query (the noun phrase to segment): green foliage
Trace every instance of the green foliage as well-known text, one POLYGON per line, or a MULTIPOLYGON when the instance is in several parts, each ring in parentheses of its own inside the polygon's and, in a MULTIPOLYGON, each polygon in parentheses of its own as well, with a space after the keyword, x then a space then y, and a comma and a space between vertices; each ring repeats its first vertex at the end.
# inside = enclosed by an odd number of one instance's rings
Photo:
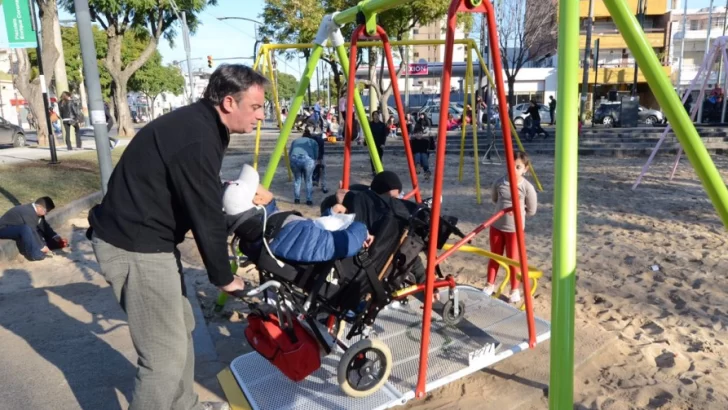
POLYGON ((158 95, 164 92, 169 92, 178 95, 183 92, 184 84, 184 78, 177 67, 171 66, 163 66, 161 63, 161 55, 155 51, 155 54, 131 77, 128 85, 130 91, 136 91, 142 93, 148 97, 152 106, 158 95))
MULTIPOLYGON (((89 7, 92 19, 105 29, 113 27, 115 31, 107 34, 123 34, 128 30, 146 30, 149 36, 154 35, 158 29, 165 37, 173 46, 177 33, 172 24, 178 19, 172 8, 172 2, 168 0, 89 0, 89 7)), ((191 33, 194 34, 200 22, 196 15, 208 5, 216 5, 218 0, 175 0, 178 10, 186 12, 187 24, 191 33)), ((58 0, 59 8, 64 8, 67 12, 75 14, 74 0, 58 0)))
MULTIPOLYGON (((279 72, 277 75, 277 87, 279 99, 289 100, 293 98, 297 90, 298 84, 298 79, 294 76, 288 73, 279 72)), ((266 99, 272 100, 272 91, 270 88, 266 93, 266 99)))
MULTIPOLYGON (((61 27, 61 34, 63 45, 66 68, 70 89, 78 91, 82 78, 82 58, 80 50, 80 43, 76 26, 61 27)), ((108 47, 106 40, 106 33, 97 26, 93 24, 92 29, 95 45, 101 85, 104 98, 110 98, 112 78, 103 62, 107 55, 108 47)), ((121 61, 124 66, 139 58, 149 40, 149 34, 141 30, 133 30, 125 32, 121 47, 121 61)), ((160 59, 157 65, 162 64, 160 59)))
MULTIPOLYGON (((66 70, 70 89, 74 91, 78 91, 83 75, 82 70, 83 66, 80 48, 80 42, 76 26, 61 26, 61 34, 66 70)), ((92 25, 92 31, 97 55, 96 57, 99 70, 99 74, 103 97, 108 100, 110 93, 111 77, 103 64, 103 60, 106 56, 107 52, 106 33, 96 25, 92 25)))

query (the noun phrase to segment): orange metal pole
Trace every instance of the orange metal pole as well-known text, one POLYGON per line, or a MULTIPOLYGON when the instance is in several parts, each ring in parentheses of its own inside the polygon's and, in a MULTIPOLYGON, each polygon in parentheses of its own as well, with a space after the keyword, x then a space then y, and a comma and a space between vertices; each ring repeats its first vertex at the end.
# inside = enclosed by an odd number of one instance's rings
MULTIPOLYGON (((519 205, 513 207, 516 230, 523 283, 529 339, 529 347, 533 348, 536 344, 536 333, 532 299, 530 293, 530 283, 528 275, 528 261, 525 242, 524 222, 520 204, 518 185, 515 170, 513 145, 510 127, 503 126, 502 131, 512 203, 519 205)), ((504 83, 497 28, 493 6, 490 1, 482 1, 486 9, 486 17, 488 21, 488 25, 490 48, 492 55, 500 114, 502 124, 508 124, 510 120, 508 114, 506 95, 503 87, 504 83)))
POLYGON ((385 30, 377 25, 377 32, 382 42, 387 62, 390 75, 390 79, 402 131, 403 144, 405 149, 415 198, 418 203, 422 202, 416 171, 413 154, 411 149, 408 131, 406 125, 402 126, 405 120, 405 112, 398 86, 398 77, 394 66, 390 42, 385 30))
MULTIPOLYGON (((353 138, 354 104, 355 79, 356 71, 357 43, 360 36, 365 30, 365 25, 360 25, 355 30, 353 34, 350 49, 350 56, 349 75, 347 87, 347 106, 345 132, 344 136, 345 142, 342 183, 342 189, 348 189, 350 184, 351 148, 351 143, 353 138)), ((362 119, 364 122, 366 119, 362 119)))
MULTIPOLYGON (((445 162, 445 149, 447 133, 447 116, 449 111, 441 108, 438 130, 438 136, 436 154, 436 162, 433 191, 433 199, 430 232, 430 238, 427 256, 427 265, 420 353, 418 379, 415 391, 416 398, 423 398, 426 392, 427 370, 431 327, 432 301, 435 278, 435 272, 437 252, 437 240, 439 233, 439 223, 441 212, 441 203, 445 162)), ((446 34, 445 51, 441 84, 441 107, 450 107, 450 86, 452 70, 455 30, 457 19, 456 13, 462 0, 453 0, 448 11, 446 34)))

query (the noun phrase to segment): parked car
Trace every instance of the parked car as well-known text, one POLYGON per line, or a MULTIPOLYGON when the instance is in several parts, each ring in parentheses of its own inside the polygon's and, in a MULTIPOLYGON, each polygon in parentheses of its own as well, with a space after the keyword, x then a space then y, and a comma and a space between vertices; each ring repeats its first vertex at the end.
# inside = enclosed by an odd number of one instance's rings
MULTIPOLYGON (((424 113, 430 124, 430 126, 438 126, 440 117, 440 106, 430 106, 422 109, 419 113, 424 113)), ((453 117, 458 118, 462 115, 463 110, 453 105, 449 106, 449 113, 453 115, 453 117)))
MULTIPOLYGON (((614 126, 620 124, 619 117, 621 106, 621 102, 603 102, 597 109, 592 120, 596 124, 602 124, 606 126, 614 126)), ((642 106, 638 106, 638 123, 650 126, 664 124, 666 119, 663 113, 657 110, 651 109, 642 106)))
POLYGON ((0 145, 11 144, 15 147, 21 147, 26 145, 26 139, 24 131, 22 128, 9 122, 3 118, 0 118, 0 145))
MULTIPOLYGON (((517 104, 514 108, 513 119, 514 125, 518 128, 522 127, 524 123, 526 117, 526 113, 531 103, 523 103, 517 104)), ((551 123, 551 117, 548 105, 538 104, 539 108, 539 112, 541 119, 541 124, 551 123)))

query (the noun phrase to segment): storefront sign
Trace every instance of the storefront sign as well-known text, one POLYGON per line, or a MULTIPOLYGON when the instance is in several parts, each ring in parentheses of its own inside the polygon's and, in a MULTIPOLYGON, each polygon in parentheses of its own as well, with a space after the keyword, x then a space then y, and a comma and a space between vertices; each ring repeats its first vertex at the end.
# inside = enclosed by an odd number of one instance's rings
POLYGON ((424 75, 428 75, 428 64, 424 63, 419 63, 415 64, 409 64, 409 75, 414 76, 424 75))

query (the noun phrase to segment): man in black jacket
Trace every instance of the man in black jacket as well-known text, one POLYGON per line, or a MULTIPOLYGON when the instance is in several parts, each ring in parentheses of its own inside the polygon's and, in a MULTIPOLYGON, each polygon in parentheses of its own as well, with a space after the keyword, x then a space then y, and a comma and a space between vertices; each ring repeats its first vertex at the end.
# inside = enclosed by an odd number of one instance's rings
POLYGON ((221 183, 219 177, 224 153, 232 133, 250 133, 264 116, 264 95, 267 79, 244 65, 222 65, 212 74, 203 97, 200 101, 157 118, 142 129, 129 144, 113 172, 103 201, 89 215, 94 250, 102 272, 128 316, 129 330, 139 357, 137 374, 130 409, 203 409, 226 408, 208 403, 200 404, 194 390, 194 353, 191 335, 194 325, 191 307, 187 299, 177 245, 183 241, 187 232, 192 231, 210 281, 224 291, 231 292, 244 289, 243 280, 231 274, 227 250, 227 232, 223 211, 221 183))
POLYGON ((61 100, 59 104, 59 109, 64 129, 66 146, 69 151, 73 150, 70 131, 72 127, 75 131, 76 145, 77 149, 82 149, 82 145, 78 121, 79 116, 75 106, 71 99, 71 95, 67 90, 61 94, 61 100))
MULTIPOLYGON (((376 112, 372 113, 370 127, 375 144, 376 149, 379 155, 380 161, 383 161, 384 146, 385 146, 387 137, 390 132, 385 123, 381 119, 381 115, 378 111, 374 111, 376 112)), ((373 178, 376 174, 376 173, 373 161, 370 161, 371 165, 372 173, 373 178)))
POLYGON ((58 249, 66 246, 67 242, 54 231, 45 219, 45 215, 55 208, 53 200, 48 196, 37 199, 34 203, 15 206, 6 212, 0 219, 0 239, 8 239, 15 240, 21 253, 30 260, 42 260, 50 249, 58 249))

